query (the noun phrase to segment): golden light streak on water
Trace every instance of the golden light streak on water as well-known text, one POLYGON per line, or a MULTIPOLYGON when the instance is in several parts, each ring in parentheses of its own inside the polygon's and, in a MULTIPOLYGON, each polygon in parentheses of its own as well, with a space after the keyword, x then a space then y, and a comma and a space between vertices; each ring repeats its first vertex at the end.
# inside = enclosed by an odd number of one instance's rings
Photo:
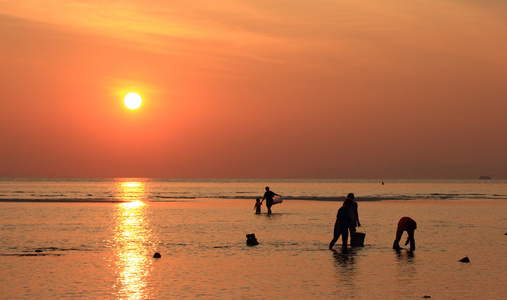
POLYGON ((116 199, 125 202, 131 202, 128 204, 136 206, 136 202, 143 202, 146 198, 146 187, 144 182, 140 181, 122 181, 116 183, 115 189, 116 199))
POLYGON ((151 269, 152 260, 148 252, 147 245, 152 239, 147 214, 148 205, 143 202, 145 191, 145 186, 144 182, 130 182, 119 182, 117 194, 119 199, 127 201, 116 205, 116 224, 114 238, 115 243, 114 250, 116 259, 115 263, 116 271, 118 275, 117 282, 118 298, 123 299, 145 299, 149 298, 147 286, 148 279, 151 269))

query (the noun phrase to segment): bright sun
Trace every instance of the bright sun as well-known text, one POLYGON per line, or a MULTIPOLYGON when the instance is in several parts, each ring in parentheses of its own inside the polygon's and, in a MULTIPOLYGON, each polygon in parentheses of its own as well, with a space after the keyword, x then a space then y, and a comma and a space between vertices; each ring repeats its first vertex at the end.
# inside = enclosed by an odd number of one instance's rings
POLYGON ((139 94, 135 93, 128 93, 125 97, 124 99, 124 103, 126 107, 132 110, 134 110, 140 107, 142 103, 142 99, 139 94))

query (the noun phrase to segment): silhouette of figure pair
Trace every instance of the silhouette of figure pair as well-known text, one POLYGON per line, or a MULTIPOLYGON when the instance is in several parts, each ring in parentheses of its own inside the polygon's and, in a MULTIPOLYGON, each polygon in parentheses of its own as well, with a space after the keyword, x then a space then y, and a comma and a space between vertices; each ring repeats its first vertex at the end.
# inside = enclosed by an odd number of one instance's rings
POLYGON ((343 203, 341 208, 337 212, 336 220, 334 228, 334 237, 330 243, 329 248, 331 250, 341 235, 342 237, 342 246, 345 250, 347 246, 348 236, 350 230, 351 241, 351 245, 354 245, 354 236, 356 231, 356 227, 361 226, 359 221, 358 208, 358 204, 354 199, 355 197, 353 193, 349 193, 343 203))

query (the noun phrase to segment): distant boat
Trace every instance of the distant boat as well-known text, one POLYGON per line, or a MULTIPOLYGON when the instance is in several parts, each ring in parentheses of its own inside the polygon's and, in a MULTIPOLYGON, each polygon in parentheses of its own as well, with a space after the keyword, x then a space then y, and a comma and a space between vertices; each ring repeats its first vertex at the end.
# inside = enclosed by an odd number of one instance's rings
POLYGON ((483 175, 479 177, 479 179, 484 180, 489 180, 493 179, 489 176, 487 175, 483 175))

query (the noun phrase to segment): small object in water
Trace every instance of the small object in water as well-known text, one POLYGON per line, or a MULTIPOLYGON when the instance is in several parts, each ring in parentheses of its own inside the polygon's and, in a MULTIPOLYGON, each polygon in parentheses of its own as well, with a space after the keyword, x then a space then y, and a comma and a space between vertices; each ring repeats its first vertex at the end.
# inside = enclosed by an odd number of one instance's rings
POLYGON ((43 250, 41 249, 38 249, 34 250, 34 252, 43 252, 43 250))
POLYGON ((460 260, 458 261, 466 263, 470 262, 469 258, 467 257, 465 257, 460 260))
POLYGON ((153 255, 153 258, 161 258, 161 254, 157 252, 153 255))
POLYGON ((423 298, 430 298, 432 297, 428 295, 424 295, 426 296, 423 296, 423 298))
POLYGON ((259 244, 256 238, 254 233, 250 234, 247 234, 246 236, 247 240, 246 242, 247 246, 252 246, 257 245, 259 244))
POLYGON ((351 238, 351 246, 356 247, 362 247, 364 246, 365 234, 365 233, 360 232, 356 232, 355 231, 353 241, 351 238))

